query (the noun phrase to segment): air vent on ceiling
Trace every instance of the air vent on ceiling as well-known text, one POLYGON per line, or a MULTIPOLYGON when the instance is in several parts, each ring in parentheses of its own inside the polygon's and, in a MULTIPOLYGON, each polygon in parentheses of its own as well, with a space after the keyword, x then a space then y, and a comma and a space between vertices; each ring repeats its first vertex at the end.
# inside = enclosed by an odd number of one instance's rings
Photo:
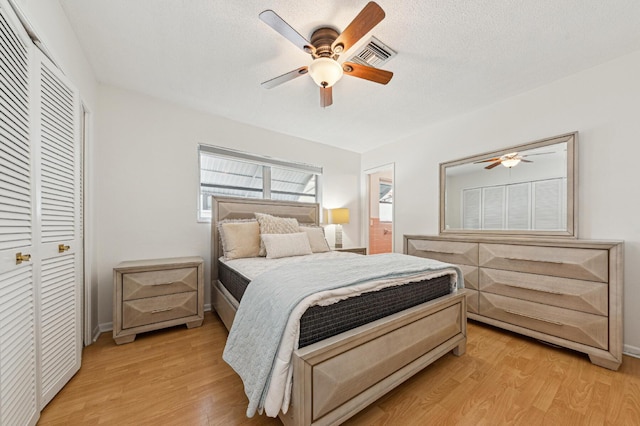
POLYGON ((386 63, 398 53, 394 51, 378 39, 372 36, 354 55, 348 59, 348 61, 378 68, 382 67, 386 63))

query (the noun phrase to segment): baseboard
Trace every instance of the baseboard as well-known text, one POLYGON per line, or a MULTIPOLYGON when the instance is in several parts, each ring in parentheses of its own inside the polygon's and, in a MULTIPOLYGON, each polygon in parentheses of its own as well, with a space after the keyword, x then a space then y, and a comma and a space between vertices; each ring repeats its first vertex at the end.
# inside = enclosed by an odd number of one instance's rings
POLYGON ((109 323, 105 323, 99 324, 99 329, 100 333, 109 332, 113 330, 113 323, 111 322, 107 322, 109 323))
POLYGON ((640 348, 629 345, 624 345, 623 349, 623 353, 626 355, 633 357, 640 358, 640 348))
POLYGON ((204 311, 207 312, 211 311, 212 309, 211 304, 205 304, 204 307, 204 311))

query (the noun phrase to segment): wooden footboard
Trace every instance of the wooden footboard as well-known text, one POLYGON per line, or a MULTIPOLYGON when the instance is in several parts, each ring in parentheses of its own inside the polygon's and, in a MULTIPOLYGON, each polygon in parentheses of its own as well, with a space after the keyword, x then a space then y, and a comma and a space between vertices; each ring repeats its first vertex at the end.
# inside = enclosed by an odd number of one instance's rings
MULTIPOLYGON (((279 416, 285 425, 320 425, 339 424, 355 414, 451 350, 461 356, 466 350, 466 299, 462 291, 411 308, 295 351, 293 357, 293 384, 291 405, 286 415, 281 412, 279 416)), ((231 325, 238 304, 219 283, 214 281, 212 292, 213 305, 228 329, 231 325)))

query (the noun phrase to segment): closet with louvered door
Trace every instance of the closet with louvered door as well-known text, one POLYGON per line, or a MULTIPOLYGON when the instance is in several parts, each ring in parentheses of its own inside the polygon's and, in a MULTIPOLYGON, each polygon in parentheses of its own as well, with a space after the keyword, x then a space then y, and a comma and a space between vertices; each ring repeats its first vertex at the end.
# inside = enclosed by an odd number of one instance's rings
POLYGON ((82 345, 81 313, 82 253, 82 242, 80 232, 80 201, 79 98, 77 92, 57 68, 45 57, 37 52, 39 87, 36 97, 39 108, 36 133, 38 140, 39 152, 36 170, 36 192, 40 207, 38 220, 41 259, 39 289, 41 388, 41 409, 46 405, 79 369, 82 345))
POLYGON ((34 424, 40 415, 37 398, 36 329, 36 266, 36 238, 34 226, 35 212, 35 194, 33 182, 34 161, 31 131, 31 118, 33 111, 31 100, 31 42, 24 32, 18 31, 19 23, 4 1, 0 3, 0 126, 0 424, 13 425, 34 424))
POLYGON ((80 206, 79 97, 77 91, 55 66, 34 46, 6 1, 0 0, 0 163, 0 424, 20 425, 35 424, 40 411, 79 369, 81 356, 82 237, 80 223, 80 206))

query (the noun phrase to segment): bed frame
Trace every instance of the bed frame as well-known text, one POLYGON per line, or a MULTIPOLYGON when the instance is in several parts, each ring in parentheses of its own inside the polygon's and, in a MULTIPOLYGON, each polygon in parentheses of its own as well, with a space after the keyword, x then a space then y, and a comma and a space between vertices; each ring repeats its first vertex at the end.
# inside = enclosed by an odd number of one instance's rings
MULTIPOLYGON (((464 354, 466 346, 466 301, 463 290, 397 313, 297 350, 293 354, 293 383, 290 408, 286 414, 280 412, 279 416, 285 425, 323 425, 340 424, 412 376, 450 351, 459 356, 464 354)), ((226 327, 230 330, 239 302, 219 283, 217 261, 222 251, 216 224, 218 220, 252 218, 255 211, 282 217, 294 217, 301 223, 318 225, 320 209, 319 204, 224 197, 212 197, 212 305, 226 327)))

